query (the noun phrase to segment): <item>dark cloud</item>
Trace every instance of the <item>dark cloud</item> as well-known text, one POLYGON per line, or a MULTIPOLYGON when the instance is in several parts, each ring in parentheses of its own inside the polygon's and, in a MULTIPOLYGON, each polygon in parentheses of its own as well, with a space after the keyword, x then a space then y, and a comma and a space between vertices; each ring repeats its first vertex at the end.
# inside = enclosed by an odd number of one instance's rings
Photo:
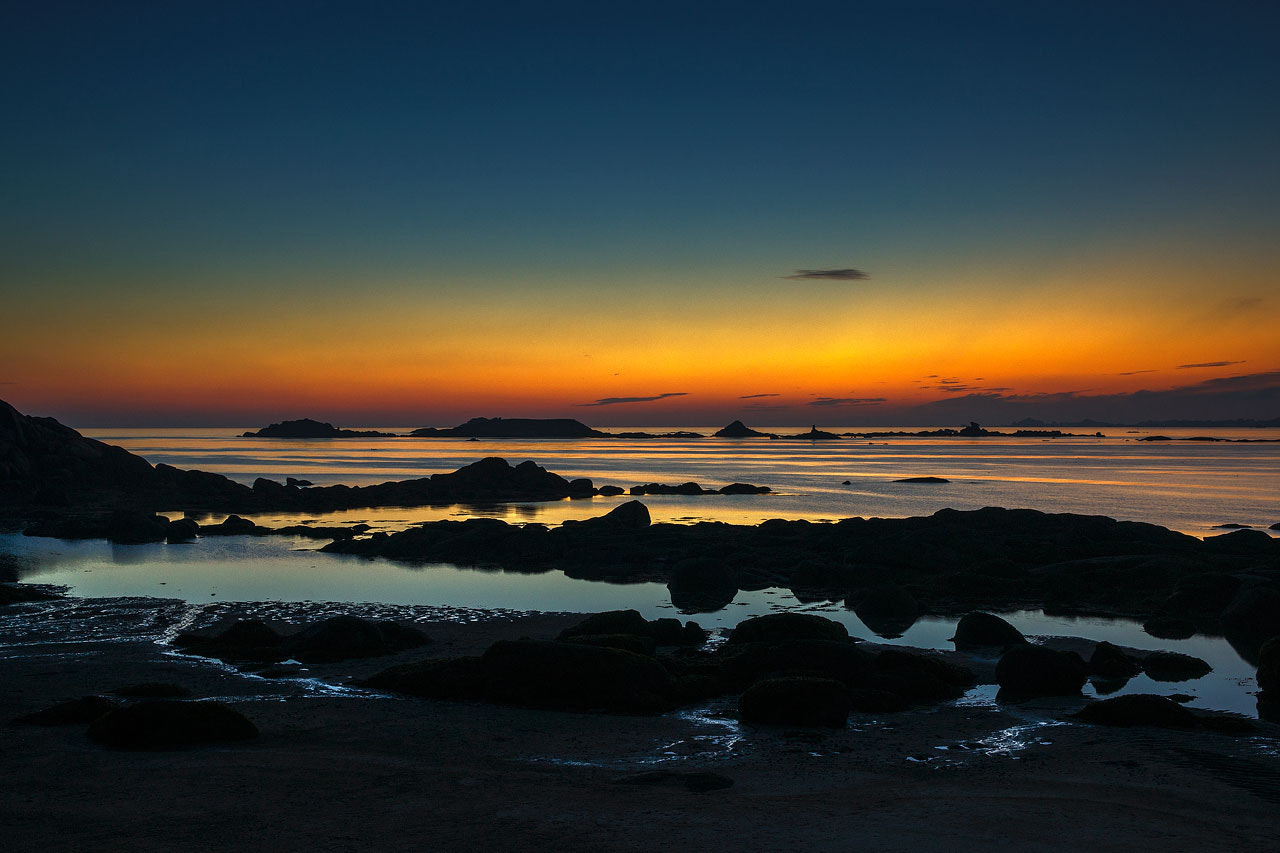
POLYGON ((782 410, 789 409, 789 406, 782 404, 769 404, 755 403, 753 404, 748 404, 743 407, 744 409, 754 411, 777 410, 782 410))
POLYGON ((867 273, 853 268, 845 268, 841 269, 797 269, 794 274, 781 277, 790 280, 827 280, 848 281, 865 280, 871 278, 867 273))
POLYGON ((849 406, 855 406, 868 405, 886 402, 886 398, 881 397, 873 398, 844 398, 820 397, 817 399, 809 402, 805 405, 816 407, 849 406))
POLYGON ((1242 360, 1236 361, 1224 361, 1186 364, 1178 365, 1176 369, 1183 370, 1183 369, 1214 368, 1246 363, 1242 360))
POLYGON ((651 396, 631 397, 619 397, 603 398, 590 403, 578 404, 585 407, 603 406, 632 403, 650 402, 667 398, 687 395, 687 392, 669 392, 651 396))
POLYGON ((739 397, 739 399, 751 399, 769 397, 776 397, 780 395, 776 393, 760 393, 758 394, 744 395, 739 397))
POLYGON ((1140 370, 1137 370, 1117 373, 1113 375, 1123 376, 1127 376, 1143 374, 1148 373, 1155 372, 1155 369, 1144 369, 1140 370))
POLYGON ((1234 311, 1250 311, 1261 307, 1263 303, 1263 299, 1259 297, 1247 297, 1229 301, 1228 306, 1229 310, 1234 311))

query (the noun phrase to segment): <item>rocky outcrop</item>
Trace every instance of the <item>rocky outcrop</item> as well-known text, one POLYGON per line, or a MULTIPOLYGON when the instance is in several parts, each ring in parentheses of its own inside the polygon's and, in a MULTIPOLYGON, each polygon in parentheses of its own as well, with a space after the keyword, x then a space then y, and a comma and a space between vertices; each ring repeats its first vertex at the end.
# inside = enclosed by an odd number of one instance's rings
POLYGON ((827 678, 793 676, 763 680, 751 686, 741 695, 738 706, 739 717, 743 722, 802 726, 845 727, 854 700, 847 687, 839 681, 827 678))
POLYGON ((735 420, 730 424, 714 433, 713 436, 720 438, 753 438, 757 437, 766 438, 773 438, 773 434, 758 431, 748 427, 740 420, 735 420))
POLYGON ((1145 656, 1141 662, 1143 670, 1152 680, 1170 682, 1198 679, 1209 673, 1213 669, 1205 660, 1189 655, 1168 651, 1155 651, 1145 656))
POLYGON ((604 437, 608 434, 589 427, 574 419, 485 418, 476 417, 457 427, 441 429, 426 427, 411 431, 410 436, 421 437, 494 438, 583 438, 604 437))
POLYGON ((175 646, 190 653, 234 663, 270 663, 292 658, 307 663, 320 663, 387 655, 422 646, 431 641, 419 629, 390 621, 375 621, 342 614, 320 621, 289 635, 283 634, 260 620, 239 620, 224 629, 210 632, 183 632, 172 641, 175 646))
POLYGON ((352 430, 339 428, 329 423, 306 418, 275 423, 256 431, 245 431, 241 437, 307 439, 328 438, 396 437, 396 434, 369 430, 352 430))
POLYGON ((1149 694, 1131 694, 1090 703, 1073 715, 1076 719, 1092 724, 1123 727, 1142 726, 1188 730, 1193 729, 1204 729, 1229 734, 1247 734, 1256 730, 1256 726, 1242 718, 1226 714, 1197 713, 1165 697, 1149 694))

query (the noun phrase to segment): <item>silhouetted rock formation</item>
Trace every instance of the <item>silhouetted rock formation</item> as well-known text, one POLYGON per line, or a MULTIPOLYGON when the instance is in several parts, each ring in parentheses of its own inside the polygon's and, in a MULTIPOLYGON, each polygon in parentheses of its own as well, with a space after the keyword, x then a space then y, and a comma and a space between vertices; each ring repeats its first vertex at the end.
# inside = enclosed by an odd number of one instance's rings
POLYGON ((269 663, 291 658, 307 663, 320 663, 388 655, 427 644, 431 640, 420 630, 391 621, 374 621, 348 615, 339 615, 310 625, 295 634, 285 636, 260 620, 240 620, 218 632, 183 632, 172 641, 175 646, 197 655, 217 658, 230 663, 269 663))
POLYGON ((634 486, 630 488, 629 493, 636 496, 651 495, 675 495, 692 496, 721 494, 722 495, 746 495, 766 494, 772 491, 770 487, 741 483, 735 483, 724 486, 717 490, 704 488, 694 482, 687 482, 676 485, 653 483, 634 486))
POLYGON ((1073 715, 1076 719, 1093 724, 1124 727, 1143 726, 1178 729, 1204 729, 1229 734, 1245 734, 1255 731, 1256 727, 1247 720, 1233 715, 1192 711, 1165 697, 1149 694, 1133 694, 1090 703, 1073 715))
POLYGON ((913 477, 894 480, 893 482, 898 483, 938 484, 950 483, 950 480, 944 478, 933 476, 921 476, 919 477, 913 477))
POLYGON ((477 416, 456 427, 441 429, 426 427, 411 431, 410 436, 426 437, 495 438, 579 438, 602 437, 607 434, 591 428, 574 419, 486 418, 477 416))
POLYGON ((748 427, 740 420, 735 420, 730 424, 714 433, 712 436, 722 438, 747 438, 760 437, 769 438, 774 437, 773 434, 762 432, 748 427))
POLYGON ((1087 679, 1088 667, 1078 653, 1066 651, 1059 651, 1039 646, 1025 644, 1012 646, 1000 659, 996 668, 996 679, 1001 688, 1000 697, 1015 700, 1034 697, 1078 694, 1087 679))
POLYGON ((396 437, 396 434, 369 430, 365 431, 342 429, 328 423, 305 418, 272 424, 257 431, 249 431, 242 433, 243 437, 311 439, 316 438, 354 438, 377 437, 396 437))
POLYGON ((898 638, 913 625, 920 615, 918 602, 902 587, 892 584, 884 584, 853 591, 845 601, 845 605, 853 610, 860 620, 877 635, 886 638, 898 638))
POLYGON ((958 623, 955 634, 951 639, 958 649, 969 649, 989 647, 1005 648, 1026 643, 1025 637, 1012 625, 1005 620, 995 615, 982 612, 974 612, 963 615, 958 623))
POLYGON ((14 718, 10 723, 20 725, 58 726, 90 723, 118 707, 120 703, 95 695, 64 702, 42 710, 14 718))
POLYGON ((113 710, 91 723, 87 735, 96 742, 115 748, 141 750, 162 750, 214 743, 248 740, 259 736, 256 726, 238 711, 220 702, 195 702, 159 700, 113 710))
POLYGON ((789 436, 785 435, 779 436, 782 438, 789 438, 811 440, 840 440, 842 436, 832 433, 818 430, 814 424, 810 431, 805 433, 789 436))
POLYGON ((1197 657, 1170 651, 1155 651, 1145 656, 1141 662, 1143 670, 1153 680, 1166 682, 1192 680, 1207 674, 1213 669, 1207 662, 1197 657))
POLYGON ((1126 680, 1135 676, 1143 670, 1138 661, 1118 647, 1108 642, 1104 641, 1097 644, 1088 662, 1090 674, 1106 680, 1126 680))
POLYGON ((844 727, 853 705, 853 698, 845 685, 836 679, 805 676, 791 676, 763 680, 749 687, 740 698, 738 708, 739 718, 744 722, 803 726, 844 727))

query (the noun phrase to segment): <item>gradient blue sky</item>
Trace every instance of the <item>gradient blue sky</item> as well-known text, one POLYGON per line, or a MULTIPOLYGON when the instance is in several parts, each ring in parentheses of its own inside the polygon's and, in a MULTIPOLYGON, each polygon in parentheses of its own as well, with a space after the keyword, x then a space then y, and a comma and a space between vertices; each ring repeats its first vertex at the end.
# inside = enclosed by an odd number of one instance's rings
POLYGON ((1280 3, 417 4, 43 3, 9 4, 0 39, 6 133, 0 136, 0 281, 5 308, 0 394, 20 408, 91 424, 260 421, 308 415, 354 423, 446 423, 475 414, 577 415, 593 400, 671 395, 652 402, 585 409, 595 423, 722 421, 808 422, 816 400, 833 424, 891 419, 958 396, 1098 395, 1189 391, 1185 416, 1277 416, 1280 395, 1203 405, 1202 381, 1271 382, 1280 362, 1274 329, 1280 237, 1280 3), (787 281, 795 269, 865 269, 867 281, 787 281), (951 389, 928 389, 930 375, 955 378, 951 389))

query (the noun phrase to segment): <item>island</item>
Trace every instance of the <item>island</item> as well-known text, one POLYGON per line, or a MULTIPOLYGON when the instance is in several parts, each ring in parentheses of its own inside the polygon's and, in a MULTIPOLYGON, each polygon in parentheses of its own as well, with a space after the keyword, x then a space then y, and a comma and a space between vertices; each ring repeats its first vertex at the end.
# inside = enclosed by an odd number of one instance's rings
POLYGON ((356 438, 379 437, 397 437, 396 434, 369 430, 352 430, 339 428, 330 423, 317 421, 309 418, 274 423, 257 431, 245 431, 241 437, 308 439, 323 438, 356 438))

